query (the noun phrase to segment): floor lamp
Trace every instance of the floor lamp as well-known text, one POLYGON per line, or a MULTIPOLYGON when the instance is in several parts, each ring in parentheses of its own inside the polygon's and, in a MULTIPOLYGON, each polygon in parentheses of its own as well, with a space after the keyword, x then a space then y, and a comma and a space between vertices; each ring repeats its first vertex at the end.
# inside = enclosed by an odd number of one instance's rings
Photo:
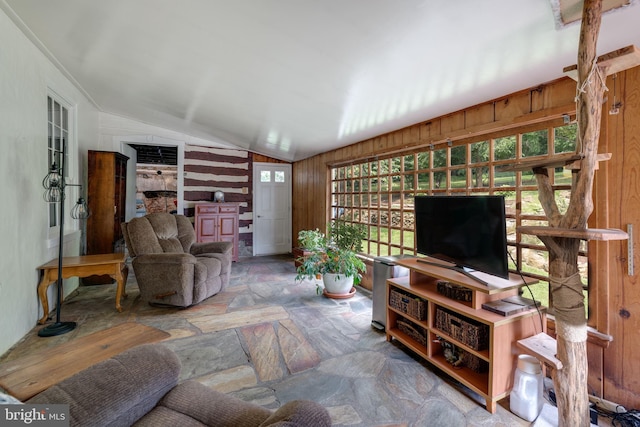
MULTIPOLYGON (((62 322, 60 318, 61 316, 61 306, 63 298, 63 280, 62 276, 63 256, 64 226, 65 188, 68 186, 82 186, 78 184, 70 184, 66 183, 65 172, 66 148, 66 142, 62 140, 62 151, 55 154, 59 156, 59 168, 54 160, 51 166, 49 172, 45 177, 42 184, 45 189, 44 198, 47 203, 59 203, 59 236, 58 267, 57 290, 56 315, 55 323, 49 325, 39 330, 38 335, 42 337, 56 336, 64 334, 73 330, 76 326, 76 322, 62 322)), ((85 219, 89 217, 90 213, 88 206, 81 196, 71 211, 71 217, 75 219, 85 219)))

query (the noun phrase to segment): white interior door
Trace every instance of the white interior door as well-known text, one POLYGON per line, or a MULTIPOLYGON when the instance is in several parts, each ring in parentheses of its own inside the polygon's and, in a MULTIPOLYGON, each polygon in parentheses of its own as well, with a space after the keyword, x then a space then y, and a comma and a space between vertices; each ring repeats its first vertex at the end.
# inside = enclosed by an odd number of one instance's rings
POLYGON ((291 252, 291 221, 291 193, 292 189, 291 180, 291 164, 262 163, 256 162, 253 167, 254 194, 253 198, 254 212, 253 224, 254 228, 253 243, 253 251, 254 255, 282 254, 291 252))

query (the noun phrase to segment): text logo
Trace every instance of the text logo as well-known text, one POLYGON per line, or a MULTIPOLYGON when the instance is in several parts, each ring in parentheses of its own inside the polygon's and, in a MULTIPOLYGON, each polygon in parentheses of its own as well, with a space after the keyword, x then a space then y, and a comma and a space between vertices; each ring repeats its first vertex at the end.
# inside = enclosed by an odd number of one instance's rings
POLYGON ((69 405, 55 404, 33 404, 15 405, 11 404, 9 405, 0 405, 0 426, 35 426, 58 427, 69 427, 69 405))

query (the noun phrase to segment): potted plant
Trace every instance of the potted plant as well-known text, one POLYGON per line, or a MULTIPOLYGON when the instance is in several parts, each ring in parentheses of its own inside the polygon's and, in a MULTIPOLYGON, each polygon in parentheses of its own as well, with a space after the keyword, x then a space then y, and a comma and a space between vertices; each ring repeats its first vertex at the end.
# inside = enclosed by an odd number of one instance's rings
MULTIPOLYGON (((366 271, 366 267, 363 261, 356 253, 361 250, 362 240, 367 236, 364 227, 358 224, 352 224, 341 221, 334 221, 328 228, 327 237, 317 230, 304 230, 300 232, 304 235, 313 234, 317 239, 317 246, 309 251, 304 257, 298 260, 300 264, 297 268, 296 280, 301 280, 305 278, 313 279, 322 276, 326 296, 344 297, 352 295, 352 286, 360 283, 362 273, 366 271)), ((322 289, 318 283, 316 292, 320 293, 322 289)))
POLYGON ((296 268, 300 266, 305 258, 310 255, 311 251, 315 250, 323 245, 324 234, 317 228, 314 230, 301 230, 298 234, 298 246, 293 248, 294 262, 296 268))
POLYGON ((298 241, 299 245, 303 250, 310 251, 314 250, 322 246, 325 237, 323 233, 317 228, 314 230, 303 230, 299 231, 298 236, 298 241))

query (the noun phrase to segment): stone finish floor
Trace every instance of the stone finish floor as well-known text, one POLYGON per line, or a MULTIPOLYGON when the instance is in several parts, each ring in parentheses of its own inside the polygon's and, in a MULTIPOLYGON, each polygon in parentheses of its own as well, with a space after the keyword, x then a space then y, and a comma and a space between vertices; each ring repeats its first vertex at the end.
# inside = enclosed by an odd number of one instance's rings
POLYGON ((508 411, 508 398, 501 401, 495 414, 486 412, 483 399, 476 397, 443 374, 416 360, 396 342, 388 343, 384 334, 371 327, 372 303, 370 291, 360 288, 352 299, 335 300, 316 295, 315 282, 294 282, 295 272, 291 256, 245 258, 233 264, 231 282, 226 290, 196 306, 186 309, 160 308, 150 306, 140 300, 134 273, 131 267, 127 288, 128 298, 123 301, 123 313, 118 313, 114 307, 115 285, 82 286, 63 304, 62 321, 78 321, 78 327, 73 332, 58 337, 38 338, 38 325, 1 358, 0 362, 20 357, 40 348, 50 347, 123 322, 137 322, 164 330, 172 335, 162 343, 177 353, 183 364, 182 379, 195 379, 212 388, 273 409, 292 399, 311 399, 328 408, 335 426, 523 426, 530 425, 508 411))

